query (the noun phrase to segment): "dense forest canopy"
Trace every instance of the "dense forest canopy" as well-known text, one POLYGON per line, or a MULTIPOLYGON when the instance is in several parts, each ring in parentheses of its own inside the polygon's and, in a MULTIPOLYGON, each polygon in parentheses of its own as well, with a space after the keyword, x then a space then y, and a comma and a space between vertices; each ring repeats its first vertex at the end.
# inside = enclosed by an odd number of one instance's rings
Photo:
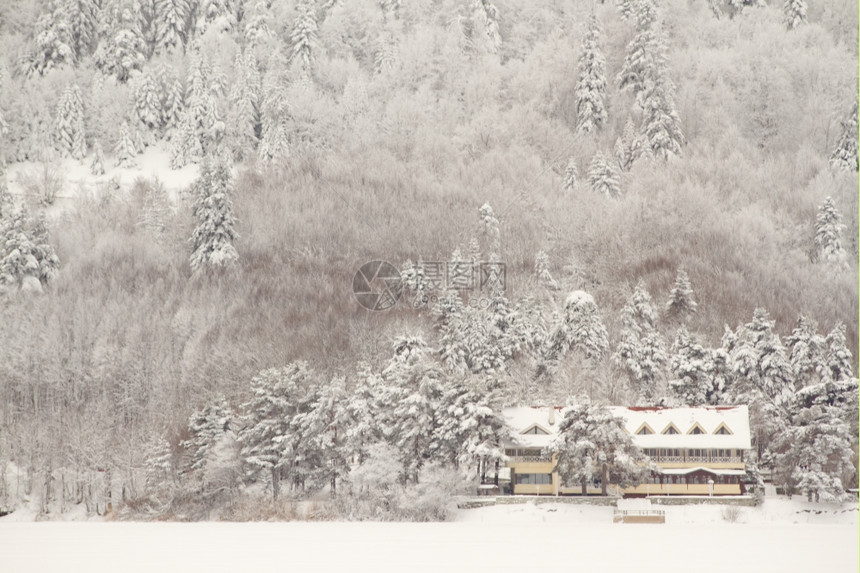
POLYGON ((0 164, 29 175, 29 186, 3 178, 0 316, 0 456, 34 469, 123 467, 130 475, 145 465, 144 448, 162 442, 175 457, 188 449, 190 415, 223 399, 237 411, 251 399, 252 380, 262 371, 303 360, 322 385, 336 378, 351 392, 368 370, 389 372, 402 336, 420 338, 445 376, 490 378, 500 404, 565 403, 582 394, 614 403, 741 400, 749 394, 729 391, 730 382, 770 376, 730 364, 733 344, 766 333, 786 359, 792 390, 822 381, 828 367, 838 381, 857 373, 857 344, 857 12, 853 1, 636 0, 611 2, 476 0, 340 0, 281 2, 242 0, 7 0, 0 5, 0 164), (438 304, 418 305, 420 262, 493 259, 506 265, 505 292, 473 291, 488 304, 476 310, 440 291, 438 304), (362 263, 383 259, 403 269, 407 288, 399 304, 385 312, 367 311, 353 297, 353 276, 362 263), (99 176, 106 168, 131 165, 147 147, 169 150, 170 165, 124 189, 99 176), (683 387, 685 355, 710 356, 708 392, 683 387), (818 371, 791 361, 799 330, 818 340, 818 371), (171 170, 199 164, 200 180, 188 188, 169 193, 171 170), (62 167, 73 161, 92 166, 92 180, 67 182, 62 167), (73 209, 50 205, 58 188, 77 197, 73 209))

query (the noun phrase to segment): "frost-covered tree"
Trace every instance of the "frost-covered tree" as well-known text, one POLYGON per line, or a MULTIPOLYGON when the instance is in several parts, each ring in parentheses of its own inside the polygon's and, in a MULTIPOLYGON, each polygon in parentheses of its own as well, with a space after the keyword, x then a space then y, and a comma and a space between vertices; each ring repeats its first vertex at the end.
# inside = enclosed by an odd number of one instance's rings
POLYGON ((60 263, 54 249, 49 242, 47 227, 44 216, 30 217, 26 209, 21 208, 10 214, 3 213, 6 221, 0 220, 0 275, 0 286, 41 293, 43 286, 49 284, 58 273, 60 263))
POLYGON ((500 220, 495 216, 493 208, 486 202, 479 208, 479 215, 481 227, 481 233, 485 240, 485 244, 489 254, 489 260, 495 260, 499 256, 501 247, 500 236, 500 220))
POLYGON ((595 362, 602 358, 608 350, 609 346, 606 329, 594 299, 591 295, 583 291, 573 291, 567 298, 561 315, 557 319, 552 327, 543 350, 544 358, 551 362, 559 359, 571 351, 581 354, 587 360, 595 362))
POLYGON ((162 92, 158 82, 154 76, 147 73, 139 76, 135 84, 133 98, 133 112, 139 123, 142 127, 150 131, 157 130, 161 125, 163 113, 162 106, 162 92))
POLYGON ((194 184, 192 191, 195 197, 193 213, 197 223, 191 238, 192 252, 190 259, 191 268, 195 272, 211 269, 225 268, 236 262, 239 256, 232 244, 239 238, 235 228, 236 221, 230 197, 232 193, 232 177, 229 164, 220 158, 213 160, 207 158, 201 167, 200 175, 194 184))
POLYGON ((178 469, 175 464, 173 453, 170 443, 165 439, 160 437, 149 446, 145 463, 145 489, 149 495, 156 499, 160 499, 160 494, 165 493, 169 494, 178 484, 178 469))
POLYGON ((765 309, 757 308, 754 312, 753 320, 739 328, 736 333, 737 338, 730 354, 732 367, 742 384, 740 390, 742 400, 748 403, 762 398, 770 403, 779 405, 789 398, 793 390, 794 373, 784 347, 778 334, 773 331, 774 323, 765 309))
POLYGON ((302 458, 297 467, 300 481, 309 485, 314 489, 319 489, 328 483, 331 496, 336 496, 338 481, 348 473, 348 464, 346 444, 346 433, 351 421, 346 405, 348 398, 343 386, 343 379, 336 378, 328 384, 316 388, 306 400, 308 404, 307 411, 298 415, 296 420, 298 429, 303 439, 301 446, 302 458))
POLYGON ((579 77, 576 88, 577 131, 585 133, 600 130, 605 124, 607 120, 607 115, 605 103, 606 93, 605 60, 600 50, 599 43, 601 27, 597 16, 593 14, 589 21, 587 32, 582 41, 581 52, 578 63, 579 77))
POLYGON ((671 155, 679 155, 686 140, 680 125, 680 120, 674 101, 674 85, 669 78, 665 68, 661 67, 653 70, 646 74, 642 90, 639 95, 639 103, 643 110, 643 120, 642 131, 654 156, 666 159, 671 155))
POLYGON ((382 33, 376 43, 374 54, 374 69, 377 74, 382 74, 393 69, 396 61, 397 46, 396 39, 391 33, 382 33))
POLYGON ((661 60, 664 56, 657 28, 657 11, 653 0, 642 0, 637 2, 635 14, 636 22, 636 34, 627 47, 624 62, 618 76, 618 81, 620 89, 630 89, 637 98, 639 93, 644 90, 646 75, 654 73, 654 68, 663 64, 661 60))
POLYGON ((80 89, 76 84, 70 84, 65 88, 57 106, 54 137, 56 146, 60 152, 78 160, 82 160, 86 153, 83 104, 80 89))
POLYGON ((675 282, 670 292, 670 296, 665 308, 666 317, 670 319, 678 318, 682 319, 692 314, 697 312, 697 304, 694 299, 694 292, 691 286, 687 273, 683 270, 679 269, 676 276, 675 282))
POLYGON ((791 365, 795 378, 795 388, 799 389, 827 378, 826 353, 825 337, 818 334, 816 322, 801 315, 798 319, 796 325, 791 334, 786 340, 791 365))
POLYGON ((714 352, 704 347, 682 326, 678 331, 671 349, 669 364, 671 375, 669 386, 673 393, 682 404, 692 406, 724 403, 724 390, 722 378, 715 376, 716 367, 714 352))
POLYGON ((615 0, 615 5, 619 13, 620 18, 623 20, 627 20, 633 18, 635 14, 634 5, 636 0, 615 0))
POLYGON ((611 198, 616 199, 620 197, 621 192, 617 174, 605 157, 602 152, 598 150, 592 160, 588 172, 589 183, 594 191, 611 198))
POLYGON ((230 147, 235 157, 240 160, 254 152, 258 143, 257 134, 260 129, 260 77, 256 61, 251 51, 244 54, 237 54, 235 66, 237 73, 236 80, 230 91, 230 109, 227 115, 227 128, 230 147))
POLYGON ((563 182, 563 188, 567 191, 571 191, 575 189, 579 175, 576 163, 575 158, 571 157, 565 170, 563 182))
POLYGON ((225 128, 218 111, 218 99, 223 93, 225 83, 222 74, 212 65, 207 57, 197 48, 192 52, 187 81, 187 92, 184 102, 184 108, 183 121, 188 120, 196 133, 197 143, 192 147, 200 147, 204 153, 210 153, 222 136, 225 128))
POLYGON ((827 351, 826 363, 830 379, 836 381, 843 381, 853 378, 852 354, 846 343, 845 332, 846 329, 844 324, 838 323, 827 336, 825 340, 827 351))
POLYGON ((539 281, 544 285, 551 290, 558 290, 559 286, 553 277, 549 270, 549 256, 542 250, 536 254, 535 261, 535 273, 539 281))
POLYGON ((858 172, 858 99, 855 98, 854 103, 848 115, 842 122, 842 131, 838 142, 830 157, 830 165, 834 167, 847 171, 858 172))
POLYGON ((98 69, 106 74, 115 76, 120 82, 126 82, 133 71, 142 69, 145 62, 148 49, 146 40, 140 27, 138 19, 139 11, 135 11, 133 5, 129 4, 118 8, 118 14, 111 18, 112 24, 103 34, 94 55, 94 61, 98 69))
MULTIPOLYGON (((856 435, 846 420, 840 416, 838 408, 817 404, 807 408, 802 408, 792 416, 790 425, 777 437, 776 444, 786 450, 777 457, 777 466, 787 486, 806 495, 809 501, 841 501, 846 495, 843 477, 857 478, 853 462, 855 454, 856 435)), ((856 418, 856 408, 852 416, 856 418)))
POLYGON ((317 25, 315 9, 313 3, 309 0, 302 0, 298 6, 298 13, 293 25, 290 35, 291 49, 291 61, 298 64, 303 75, 308 77, 311 72, 315 50, 317 45, 317 25))
POLYGON ((270 18, 269 9, 266 2, 262 1, 253 2, 252 8, 250 0, 244 7, 246 11, 242 20, 243 28, 243 38, 247 46, 253 48, 261 41, 272 35, 268 24, 270 18))
POLYGON ((178 127, 183 117, 184 105, 184 88, 181 82, 175 74, 172 68, 168 66, 162 66, 158 68, 156 75, 159 79, 161 95, 161 113, 160 124, 167 132, 168 137, 173 136, 170 132, 178 127))
POLYGON ((74 40, 69 20, 70 14, 60 5, 50 3, 47 11, 37 18, 32 46, 26 57, 26 70, 28 74, 43 74, 50 70, 61 66, 74 64, 75 58, 74 40))
POLYGON ((115 151, 115 166, 123 168, 135 167, 136 163, 135 158, 137 154, 137 150, 132 138, 128 123, 124 121, 120 126, 118 142, 115 151))
POLYGON ((190 435, 189 439, 181 441, 180 446, 186 450, 188 457, 188 463, 185 473, 195 474, 203 489, 207 488, 205 477, 207 466, 212 458, 213 450, 217 444, 231 428, 232 410, 222 395, 200 409, 194 411, 189 418, 187 427, 190 435))
POLYGON ((245 414, 238 436, 242 447, 241 454, 244 461, 257 471, 267 472, 271 481, 273 499, 278 500, 281 479, 294 479, 299 450, 303 440, 300 415, 308 411, 307 396, 312 386, 313 375, 305 362, 293 362, 284 368, 264 370, 251 380, 253 396, 243 407, 245 414))
POLYGON ((192 4, 185 0, 154 0, 154 28, 155 51, 160 52, 180 48, 186 43, 186 29, 192 10, 192 4))
POLYGON ((104 165, 105 161, 104 154, 100 142, 96 141, 93 147, 93 157, 90 166, 90 173, 97 176, 104 175, 105 171, 104 165))
POLYGON ((787 29, 792 30, 797 28, 807 22, 807 5, 806 0, 785 0, 783 9, 784 15, 784 19, 787 29))
POLYGON ((563 484, 581 484, 582 495, 586 495, 589 482, 600 481, 603 496, 607 494, 607 487, 610 482, 623 487, 635 483, 642 477, 647 459, 633 443, 631 437, 624 427, 624 419, 614 415, 604 406, 591 403, 585 398, 580 403, 566 410, 558 428, 558 435, 545 451, 556 456, 555 468, 563 484))
POLYGON ((656 397, 657 383, 662 378, 668 358, 664 341, 656 326, 657 316, 644 283, 640 281, 622 311, 622 327, 620 339, 612 358, 616 365, 627 372, 637 391, 647 403, 656 397))
POLYGON ((476 44, 483 47, 487 52, 493 54, 497 53, 501 45, 501 37, 499 33, 499 28, 500 14, 496 6, 488 0, 472 0, 471 5, 472 15, 472 20, 476 37, 474 39, 476 44))
POLYGON ((617 138, 614 147, 614 153, 617 160, 619 169, 623 172, 629 171, 635 161, 641 157, 648 147, 648 142, 639 133, 636 129, 634 124, 632 118, 628 117, 621 137, 617 138))
POLYGON ((841 222, 842 218, 836 207, 835 202, 830 196, 819 206, 816 219, 814 240, 818 258, 828 264, 838 268, 847 266, 846 254, 842 246, 841 236, 846 227, 841 222))

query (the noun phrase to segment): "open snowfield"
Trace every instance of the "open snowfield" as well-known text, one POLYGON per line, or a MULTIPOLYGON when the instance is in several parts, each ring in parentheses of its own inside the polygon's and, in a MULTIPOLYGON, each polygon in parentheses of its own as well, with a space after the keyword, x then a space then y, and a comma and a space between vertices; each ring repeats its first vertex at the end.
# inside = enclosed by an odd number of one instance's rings
POLYGON ((212 523, 25 522, 13 521, 14 514, 0 520, 0 569, 4 572, 62 571, 92 573, 102 571, 216 572, 225 571, 372 571, 377 572, 500 571, 628 571, 664 573, 690 571, 855 573, 858 569, 858 524, 856 507, 806 503, 801 501, 771 500, 759 508, 742 508, 738 523, 725 522, 720 506, 666 506, 667 523, 663 525, 612 524, 612 508, 565 504, 509 505, 459 511, 455 523, 401 523, 294 522, 280 523, 212 523))

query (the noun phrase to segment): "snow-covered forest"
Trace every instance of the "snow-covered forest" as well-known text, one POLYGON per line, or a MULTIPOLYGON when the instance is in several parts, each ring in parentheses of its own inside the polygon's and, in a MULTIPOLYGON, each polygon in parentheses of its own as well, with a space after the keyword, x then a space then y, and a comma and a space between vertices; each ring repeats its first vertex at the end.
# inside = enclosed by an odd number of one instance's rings
POLYGON ((849 0, 297 0, 6 0, 0 3, 0 513, 27 503, 52 516, 80 503, 90 512, 183 519, 289 517, 284 501, 325 494, 327 515, 357 519, 444 519, 448 496, 468 489, 503 459, 503 406, 584 404, 657 405, 748 404, 759 469, 790 491, 828 501, 857 486, 858 198, 857 9, 849 0), (389 311, 367 311, 353 294, 356 269, 378 259, 400 267, 405 291, 389 311), (478 281, 472 290, 443 288, 439 262, 504 265, 504 280, 478 281))

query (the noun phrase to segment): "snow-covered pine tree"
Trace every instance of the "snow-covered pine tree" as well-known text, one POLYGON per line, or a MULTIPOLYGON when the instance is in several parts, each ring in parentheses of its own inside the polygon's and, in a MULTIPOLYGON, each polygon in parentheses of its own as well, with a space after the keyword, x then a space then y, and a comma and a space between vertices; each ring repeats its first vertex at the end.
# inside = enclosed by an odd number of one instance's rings
POLYGON ((816 220, 814 240, 818 259, 836 268, 847 268, 846 254, 842 246, 841 236, 846 227, 841 222, 842 218, 836 207, 835 202, 831 197, 827 197, 823 203, 819 206, 816 220))
POLYGON ((93 147, 93 158, 90 167, 90 173, 97 176, 104 175, 105 171, 105 167, 104 166, 105 160, 102 148, 100 142, 96 141, 93 147))
POLYGON ((475 30, 477 44, 483 46, 488 53, 497 54, 501 45, 501 37, 499 33, 499 25, 500 15, 497 7, 488 0, 472 0, 472 5, 473 23, 475 30))
POLYGON ((271 480, 273 499, 278 500, 281 479, 293 479, 296 460, 296 448, 301 442, 297 417, 303 412, 307 394, 313 386, 313 375, 305 362, 299 361, 282 368, 264 370, 251 380, 253 396, 243 407, 245 414, 238 436, 242 445, 241 456, 245 462, 257 471, 267 471, 271 480))
POLYGON ((125 120, 120 127, 118 142, 115 151, 115 163, 116 167, 127 168, 133 167, 137 164, 135 159, 137 152, 129 128, 128 124, 125 120))
POLYGON ((237 53, 235 67, 237 73, 236 80, 231 89, 230 94, 231 106, 227 116, 227 129, 231 149, 235 157, 240 160, 252 154, 257 146, 257 134, 260 127, 260 77, 255 57, 251 51, 244 53, 237 53))
POLYGON ((789 398, 793 391, 794 374, 784 347, 777 333, 773 332, 774 322, 764 308, 757 308, 754 312, 753 320, 739 328, 736 333, 737 339, 730 355, 731 364, 740 381, 745 383, 739 388, 741 400, 748 403, 763 398, 769 403, 779 405, 789 398))
POLYGON ((95 46, 98 34, 99 22, 101 15, 101 0, 62 0, 60 7, 68 24, 71 41, 75 54, 76 61, 80 61, 90 54, 95 46))
POLYGON ((168 138, 172 138, 171 130, 177 129, 182 119, 184 108, 184 89, 181 82, 176 76, 172 68, 168 66, 160 66, 157 73, 160 83, 160 89, 162 96, 161 105, 160 107, 162 115, 160 119, 160 124, 167 133, 168 138))
POLYGON ((856 97, 852 107, 846 118, 842 122, 842 132, 835 148, 830 157, 829 161, 831 166, 847 171, 858 172, 858 100, 856 97))
POLYGON ((633 18, 635 13, 634 6, 635 0, 615 0, 615 4, 617 9, 619 13, 619 17, 623 20, 627 20, 633 18))
POLYGON ((689 315, 697 312, 697 304, 693 298, 694 292, 691 286, 688 275, 683 269, 679 269, 677 273, 674 285, 670 292, 669 299, 665 308, 666 317, 669 319, 684 319, 689 315))
POLYGON ((344 434, 346 453, 349 458, 360 465, 367 456, 369 447, 373 444, 384 441, 385 434, 384 430, 390 426, 390 407, 394 405, 381 400, 381 396, 385 393, 383 387, 385 383, 380 375, 372 370, 369 364, 363 362, 358 364, 355 385, 350 397, 345 404, 346 415, 349 422, 344 434))
POLYGON ((798 390, 827 378, 826 353, 825 337, 817 333, 817 324, 812 320, 802 315, 798 319, 795 327, 790 336, 786 338, 786 343, 789 353, 789 358, 795 378, 794 387, 798 390))
POLYGON ((856 437, 846 420, 842 419, 838 408, 822 405, 814 405, 807 408, 802 408, 792 416, 790 425, 777 436, 776 447, 786 450, 775 458, 777 467, 789 489, 798 490, 807 496, 808 501, 842 501, 846 495, 843 477, 856 478, 854 463, 856 437))
POLYGON ((600 23, 596 15, 592 14, 588 25, 588 29, 582 41, 581 52, 578 63, 579 77, 576 88, 577 131, 584 133, 590 133, 601 129, 607 121, 607 115, 605 103, 606 93, 605 60, 600 50, 599 43, 601 28, 600 23))
POLYGON ((302 75, 307 78, 311 73, 314 54, 317 44, 317 25, 315 9, 313 3, 309 0, 302 0, 298 6, 298 12, 290 35, 291 49, 291 61, 299 64, 302 75))
POLYGON ((539 281, 551 290, 559 290, 559 285, 552 276, 549 270, 549 256, 542 250, 536 254, 535 261, 535 272, 539 281))
POLYGON ((619 169, 623 172, 629 171, 635 161, 641 157, 647 146, 647 141, 643 141, 643 137, 638 133, 633 122, 632 118, 628 116, 623 132, 622 136, 616 139, 614 150, 615 156, 618 162, 619 169))
POLYGON ((829 379, 836 381, 841 381, 848 380, 854 377, 852 362, 852 354, 846 343, 845 332, 846 328, 844 324, 838 322, 827 336, 825 340, 827 351, 826 364, 829 371, 829 379))
POLYGON ((192 189, 195 199, 192 212, 198 223, 191 237, 192 249, 190 264, 195 273, 210 269, 218 269, 228 267, 236 262, 239 256, 232 244, 239 238, 235 228, 236 221, 230 197, 232 193, 232 177, 229 164, 221 158, 214 159, 207 158, 201 167, 200 175, 192 189))
POLYGON ((164 52, 180 48, 184 45, 186 38, 186 28, 192 12, 192 7, 187 0, 154 0, 155 32, 154 36, 156 52, 164 52))
POLYGON ((151 132, 160 128, 162 124, 162 118, 163 114, 162 105, 162 93, 158 81, 150 73, 144 73, 137 78, 135 83, 133 99, 133 112, 141 127, 151 132))
POLYGON ((663 56, 657 29, 657 11, 653 0, 639 0, 636 5, 635 15, 636 21, 636 34, 626 48, 626 53, 622 68, 618 75, 618 81, 620 89, 630 89, 637 98, 639 94, 645 87, 645 78, 647 73, 653 73, 651 68, 662 63, 659 59, 663 56))
POLYGON ((543 358, 551 363, 558 360, 571 351, 579 353, 586 359, 595 362, 604 356, 609 347, 607 332, 594 299, 591 295, 583 291, 573 291, 567 298, 561 315, 552 327, 543 350, 543 358))
POLYGON ((103 34, 94 55, 94 61, 98 69, 106 74, 115 76, 120 82, 127 82, 133 70, 141 70, 145 62, 148 49, 146 40, 138 22, 139 11, 135 11, 134 6, 118 4, 108 12, 117 12, 108 18, 108 27, 103 34))
POLYGON ((481 231, 485 241, 486 248, 489 254, 488 261, 496 261, 500 253, 501 248, 500 233, 500 221, 496 217, 492 208, 487 202, 479 208, 479 214, 481 225, 481 231))
POLYGON ((579 176, 575 158, 571 157, 568 162, 564 175, 563 184, 564 191, 571 191, 575 189, 579 176))
POLYGON ((374 51, 374 69, 377 74, 381 74, 393 69, 396 61, 396 39, 391 33, 382 33, 376 43, 376 47, 374 51))
POLYGON ((643 119, 642 132, 646 139, 654 156, 668 159, 669 154, 680 155, 681 147, 686 141, 680 123, 674 100, 674 85, 668 77, 667 69, 662 65, 646 71, 645 79, 637 100, 643 110, 643 119))
POLYGON ((303 438, 302 449, 305 453, 301 464, 306 474, 305 478, 314 489, 318 489, 328 483, 331 497, 336 496, 338 483, 348 472, 349 468, 345 438, 351 421, 347 405, 348 397, 344 389, 344 382, 342 378, 336 378, 329 383, 316 389, 309 398, 309 410, 298 417, 299 430, 303 438))
POLYGON ((170 443, 165 439, 160 437, 150 445, 146 456, 144 488, 150 496, 159 501, 163 492, 168 494, 177 485, 178 475, 174 460, 173 452, 170 443))
POLYGON ((578 404, 566 410, 558 428, 558 435, 546 449, 546 453, 556 455, 556 469, 563 485, 581 484, 582 495, 586 495, 589 483, 600 481, 602 493, 606 496, 608 483, 613 483, 623 487, 635 483, 642 477, 645 463, 647 459, 633 443, 631 437, 624 427, 624 418, 615 416, 604 406, 590 403, 587 399, 582 399, 578 404))
POLYGON ((51 3, 46 11, 36 21, 32 46, 25 58, 26 64, 26 70, 29 75, 36 74, 44 74, 50 70, 61 66, 74 64, 75 58, 74 42, 67 12, 61 6, 51 3))
POLYGON ((616 365, 627 372, 637 391, 645 402, 651 402, 656 396, 657 384, 663 376, 668 359, 665 343, 656 327, 657 315, 651 303, 651 298, 643 282, 639 281, 633 293, 622 310, 622 328, 618 345, 612 359, 616 365))
POLYGON ((233 415, 231 409, 222 395, 200 409, 193 412, 189 418, 187 427, 190 434, 189 439, 181 441, 180 446, 186 450, 188 457, 188 462, 184 472, 197 476, 198 482, 204 490, 206 486, 204 476, 207 463, 211 458, 212 451, 225 432, 229 431, 233 415))
POLYGON ((4 213, 5 224, 0 227, 4 235, 0 236, 0 286, 33 292, 41 292, 43 286, 47 285, 58 274, 60 262, 48 240, 47 226, 43 216, 31 218, 24 207, 9 214, 4 213))
POLYGON ((70 156, 78 160, 82 160, 86 153, 84 122, 84 112, 80 89, 76 84, 69 84, 65 88, 57 106, 54 137, 57 149, 64 155, 70 156))
POLYGON ((807 7, 806 0, 785 0, 783 9, 785 25, 789 31, 797 28, 807 22, 807 7))
POLYGON ((595 154, 590 165, 588 173, 589 182, 593 190, 598 193, 613 199, 619 198, 621 193, 618 177, 611 165, 606 160, 602 152, 598 150, 595 154))
POLYGON ((682 405, 695 406, 719 403, 721 396, 720 389, 714 387, 714 380, 713 375, 714 365, 711 352, 705 348, 693 338, 683 325, 677 332, 671 351, 669 365, 672 378, 669 383, 670 388, 682 405))
POLYGON ((55 279, 59 271, 60 262, 55 250, 49 241, 49 235, 46 217, 44 212, 40 212, 29 220, 32 242, 35 248, 34 254, 38 262, 38 279, 42 285, 47 285, 55 279))

